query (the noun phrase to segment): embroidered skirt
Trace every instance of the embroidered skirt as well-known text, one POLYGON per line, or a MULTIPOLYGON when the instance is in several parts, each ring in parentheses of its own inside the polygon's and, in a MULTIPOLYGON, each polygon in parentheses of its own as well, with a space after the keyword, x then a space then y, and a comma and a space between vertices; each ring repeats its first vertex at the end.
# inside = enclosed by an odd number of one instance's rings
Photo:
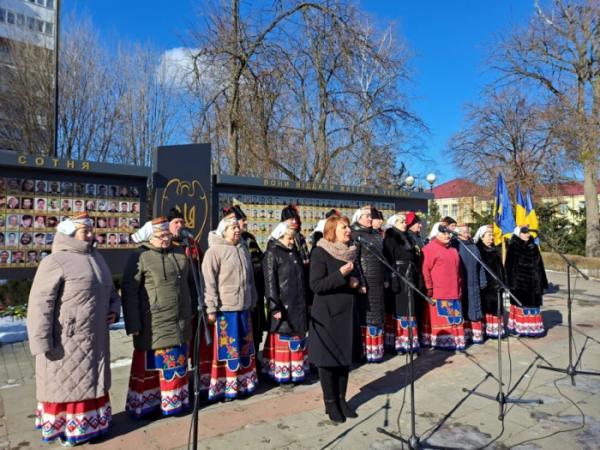
POLYGON ((463 324, 461 300, 435 300, 435 306, 426 302, 423 318, 421 337, 421 344, 426 347, 431 347, 444 350, 464 350, 465 346, 464 329, 463 324))
POLYGON ((499 322, 497 315, 493 314, 485 313, 485 334, 487 337, 497 339, 501 332, 503 338, 506 334, 506 330, 504 326, 504 321, 503 317, 499 322))
POLYGON ((407 316, 401 316, 394 319, 395 330, 394 345, 395 350, 400 353, 406 353, 411 351, 410 339, 409 334, 409 329, 412 328, 412 351, 414 352, 418 351, 420 347, 419 342, 418 332, 416 318, 407 316))
POLYGON ((126 405, 126 409, 132 417, 139 418, 159 410, 166 416, 180 412, 189 407, 189 394, 187 364, 187 344, 147 351, 139 350, 134 350, 126 405))
POLYGON ((219 312, 214 326, 213 345, 213 354, 208 395, 208 400, 216 400, 222 398, 235 398, 241 395, 247 395, 253 393, 256 387, 257 379, 254 343, 249 310, 236 312, 219 312))
POLYGON ((484 325, 482 320, 476 321, 464 320, 464 332, 465 342, 468 344, 483 344, 484 340, 484 325))
POLYGON ((306 337, 284 335, 277 333, 269 333, 263 349, 263 372, 267 373, 275 382, 301 382, 309 372, 308 356, 306 342, 306 337))
POLYGON ((539 307, 521 307, 511 304, 510 307, 508 325, 508 331, 512 334, 529 337, 542 337, 546 334, 544 327, 541 314, 541 311, 539 307))
MULTIPOLYGON (((199 349, 198 353, 199 357, 199 363, 198 367, 199 373, 199 392, 204 394, 208 392, 210 384, 210 377, 213 355, 213 345, 208 345, 205 338, 205 333, 202 328, 200 331, 199 349)), ((196 368, 193 352, 191 352, 190 357, 191 366, 196 368)), ((191 383, 193 380, 194 375, 191 369, 188 375, 191 383)), ((194 342, 194 336, 190 341, 190 348, 193 348, 194 342)), ((194 331, 193 333, 195 336, 196 328, 194 323, 194 331)), ((212 335, 212 328, 209 329, 212 335)))
POLYGON ((72 444, 81 443, 105 434, 108 430, 111 420, 111 406, 108 394, 99 398, 74 402, 61 403, 45 402, 39 402, 35 414, 35 427, 42 430, 42 440, 48 442, 60 438, 72 444))
POLYGON ((384 341, 383 330, 381 327, 373 326, 361 326, 362 348, 363 358, 365 358, 368 363, 380 362, 383 360, 384 350, 384 341))

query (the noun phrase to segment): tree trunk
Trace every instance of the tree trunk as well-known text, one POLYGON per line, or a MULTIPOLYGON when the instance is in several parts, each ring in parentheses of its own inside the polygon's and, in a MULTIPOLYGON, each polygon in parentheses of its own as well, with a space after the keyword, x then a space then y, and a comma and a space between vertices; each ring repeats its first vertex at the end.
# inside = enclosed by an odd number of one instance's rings
POLYGON ((584 195, 586 207, 586 256, 591 257, 600 257, 600 231, 599 216, 598 193, 597 185, 598 181, 598 163, 594 160, 589 160, 584 167, 584 195))

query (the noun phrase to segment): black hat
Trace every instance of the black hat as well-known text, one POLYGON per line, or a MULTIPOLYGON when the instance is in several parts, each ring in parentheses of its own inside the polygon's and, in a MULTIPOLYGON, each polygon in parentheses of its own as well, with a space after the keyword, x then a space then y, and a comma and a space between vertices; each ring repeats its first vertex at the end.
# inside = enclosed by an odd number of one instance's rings
POLYGON ((294 205, 288 205, 282 210, 281 215, 281 221, 283 221, 294 218, 298 221, 300 218, 297 209, 294 205))
POLYGON ((326 213, 325 217, 326 219, 332 216, 340 217, 341 216, 340 212, 336 209, 332 209, 326 213))
POLYGON ((240 206, 236 205, 233 205, 231 208, 234 213, 237 220, 239 220, 246 219, 247 217, 245 213, 243 211, 240 206))
POLYGON ((371 215, 372 219, 377 219, 384 220, 383 214, 381 211, 374 207, 371 207, 371 215))
POLYGON ((444 222, 446 225, 457 224, 457 221, 451 217, 449 216, 447 216, 443 218, 442 217, 441 222, 444 222))
POLYGON ((167 215, 167 220, 170 222, 175 219, 184 219, 184 217, 181 211, 175 207, 174 207, 170 209, 168 214, 167 215))

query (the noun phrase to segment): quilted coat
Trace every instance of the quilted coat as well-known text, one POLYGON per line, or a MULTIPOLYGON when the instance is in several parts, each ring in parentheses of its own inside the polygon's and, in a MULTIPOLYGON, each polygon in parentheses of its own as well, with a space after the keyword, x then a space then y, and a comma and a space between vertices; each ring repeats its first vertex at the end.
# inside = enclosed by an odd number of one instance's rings
POLYGON ((383 240, 378 231, 364 227, 357 223, 351 226, 352 232, 352 236, 359 251, 358 257, 363 274, 366 281, 367 295, 359 295, 358 302, 358 307, 361 325, 383 326, 384 316, 384 285, 386 270, 385 266, 380 261, 372 252, 378 253, 383 259, 383 240), (361 240, 371 243, 367 250, 361 240))
POLYGON ((106 322, 109 312, 120 313, 120 300, 114 288, 110 271, 102 256, 88 243, 57 233, 54 240, 51 254, 42 260, 34 278, 29 298, 27 325, 30 349, 36 360, 36 397, 39 402, 71 402, 98 398, 107 394, 111 386, 110 367, 109 330, 106 322))

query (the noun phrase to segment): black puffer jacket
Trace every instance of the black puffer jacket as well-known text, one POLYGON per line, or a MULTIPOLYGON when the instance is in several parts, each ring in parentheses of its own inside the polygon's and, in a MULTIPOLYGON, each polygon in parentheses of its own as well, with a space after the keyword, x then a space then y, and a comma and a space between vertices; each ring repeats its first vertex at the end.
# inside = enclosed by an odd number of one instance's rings
POLYGON ((361 325, 383 326, 384 318, 384 294, 385 266, 381 262, 372 252, 376 252, 383 258, 383 240, 380 234, 371 228, 366 228, 356 223, 351 226, 352 232, 352 237, 358 249, 358 259, 366 282, 367 294, 359 296, 358 307, 361 325), (365 241, 372 244, 365 250, 365 244, 360 240, 365 241))
POLYGON ((307 330, 307 307, 303 263, 295 247, 291 249, 287 248, 280 242, 272 239, 268 244, 263 260, 263 267, 267 305, 270 316, 270 331, 286 335, 304 335, 307 330), (282 312, 282 317, 279 321, 271 316, 276 312, 282 312))
MULTIPOLYGON (((408 237, 406 233, 394 228, 390 228, 385 231, 384 246, 383 252, 389 264, 393 267, 418 288, 421 283, 419 279, 421 275, 419 254, 417 249, 408 237)), ((408 316, 408 300, 415 295, 412 289, 394 273, 390 274, 390 290, 394 297, 394 313, 398 316, 408 316)))
POLYGON ((548 286, 548 283, 540 251, 531 236, 528 241, 524 241, 517 236, 513 236, 509 242, 507 252, 505 264, 507 278, 509 287, 515 296, 522 302, 524 307, 539 307, 542 303, 542 295, 544 291, 548 286))

